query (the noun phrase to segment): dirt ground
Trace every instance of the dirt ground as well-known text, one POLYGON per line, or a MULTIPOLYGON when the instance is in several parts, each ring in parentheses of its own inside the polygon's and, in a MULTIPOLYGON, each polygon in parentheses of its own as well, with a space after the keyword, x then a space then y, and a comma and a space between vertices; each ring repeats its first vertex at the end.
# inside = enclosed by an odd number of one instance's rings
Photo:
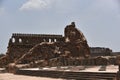
POLYGON ((0 73, 0 80, 64 80, 62 79, 58 79, 52 78, 38 77, 28 76, 20 75, 16 75, 9 73, 0 73))

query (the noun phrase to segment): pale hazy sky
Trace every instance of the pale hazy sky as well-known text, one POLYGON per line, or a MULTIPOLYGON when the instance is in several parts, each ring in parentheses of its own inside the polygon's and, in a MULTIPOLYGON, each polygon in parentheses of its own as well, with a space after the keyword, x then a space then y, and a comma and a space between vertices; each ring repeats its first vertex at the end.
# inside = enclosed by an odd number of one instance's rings
POLYGON ((119 38, 120 30, 120 0, 0 0, 0 53, 5 53, 7 50, 8 43, 10 36, 11 38, 12 33, 26 33, 45 34, 64 34, 64 27, 69 24, 73 21, 77 22, 76 23, 77 28, 79 28, 84 34, 88 42, 89 46, 94 47, 108 47, 112 49, 114 51, 120 51, 120 36, 119 38))

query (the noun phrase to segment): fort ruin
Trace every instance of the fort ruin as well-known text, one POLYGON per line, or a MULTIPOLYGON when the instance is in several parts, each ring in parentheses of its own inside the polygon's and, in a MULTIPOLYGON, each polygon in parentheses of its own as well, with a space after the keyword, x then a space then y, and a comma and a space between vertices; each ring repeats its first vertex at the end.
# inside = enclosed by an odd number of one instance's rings
MULTIPOLYGON (((116 58, 112 59, 104 58, 100 56, 96 57, 91 57, 90 50, 90 48, 88 44, 86 39, 81 31, 77 29, 74 22, 70 23, 72 24, 66 26, 64 30, 64 36, 60 35, 41 34, 29 34, 13 33, 11 38, 10 39, 8 45, 8 49, 6 53, 6 55, 1 58, 0 59, 0 67, 6 67, 7 70, 11 72, 15 72, 10 70, 15 70, 16 72, 16 68, 31 68, 38 67, 55 66, 78 66, 83 65, 81 66, 97 65, 108 66, 106 65, 115 64, 116 62, 116 58), (25 64, 21 67, 18 67, 19 64, 25 64), (14 65, 11 65, 11 63, 14 63, 14 65), (24 65, 27 64, 29 65, 24 65)), ((111 50, 106 48, 101 49, 106 52, 103 53, 107 53, 104 55, 109 55, 111 54, 111 50)), ((113 77, 115 77, 116 74, 115 73, 113 77)), ((118 65, 119 63, 119 59, 118 61, 118 65)), ((93 52, 94 54, 94 49, 93 52)))

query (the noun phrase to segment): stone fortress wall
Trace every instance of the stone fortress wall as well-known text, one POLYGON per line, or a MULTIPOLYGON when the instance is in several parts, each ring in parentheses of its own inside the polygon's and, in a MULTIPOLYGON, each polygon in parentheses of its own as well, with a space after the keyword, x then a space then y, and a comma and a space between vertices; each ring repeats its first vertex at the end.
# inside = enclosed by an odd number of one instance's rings
MULTIPOLYGON (((48 55, 49 57, 50 53, 51 53, 55 55, 54 50, 56 50, 57 49, 57 51, 62 53, 61 55, 65 54, 63 55, 67 56, 66 55, 70 57, 70 56, 75 57, 87 57, 92 56, 89 59, 91 58, 96 60, 98 63, 98 60, 103 60, 101 57, 102 56, 111 56, 112 50, 108 48, 93 47, 89 47, 87 43, 87 41, 84 36, 82 32, 78 30, 75 26, 75 23, 71 23, 71 24, 66 26, 64 31, 65 35, 64 36, 60 35, 52 34, 29 34, 17 33, 13 33, 9 41, 8 45, 8 49, 5 56, 1 58, 0 59, 1 63, 0 64, 5 65, 9 64, 14 62, 20 58, 25 55, 28 56, 30 55, 32 57, 30 58, 35 58, 39 56, 41 53, 42 57, 45 57, 45 53, 47 57, 48 55), (43 44, 41 45, 39 44, 43 42, 45 42, 49 44, 43 44), (54 43, 50 45, 49 43, 51 43, 53 42, 54 43), (58 50, 56 47, 56 46, 59 47, 58 50), (31 50, 32 48, 32 54, 31 52, 30 48, 31 50), (45 48, 46 47, 45 51, 43 48, 45 48), (92 58, 94 55, 95 58, 92 58), (97 58, 96 58, 96 56, 99 57, 97 58), (36 46, 37 44, 37 48, 36 46), (45 45, 47 46, 44 46, 45 45), (44 52, 41 52, 42 51, 44 52), (29 52, 29 55, 28 54, 29 52), (68 54, 70 55, 67 55, 68 54), (33 56, 34 55, 36 56, 33 56), (79 56, 76 56, 77 55, 79 56)), ((99 61, 99 62, 103 62, 104 61, 99 61)), ((115 62, 113 61, 112 61, 113 63, 115 62)), ((94 62, 95 64, 97 63, 95 62, 94 62)))
POLYGON ((62 35, 58 35, 46 34, 25 34, 17 33, 13 33, 9 41, 8 46, 8 52, 5 54, 11 55, 11 59, 17 58, 16 59, 20 58, 23 54, 27 53, 32 47, 39 43, 44 42, 59 42, 64 40, 63 36, 62 35))
POLYGON ((43 34, 25 34, 17 33, 13 33, 11 39, 10 37, 9 46, 14 45, 35 45, 42 42, 51 42, 62 41, 63 38, 62 35, 57 35, 43 34))

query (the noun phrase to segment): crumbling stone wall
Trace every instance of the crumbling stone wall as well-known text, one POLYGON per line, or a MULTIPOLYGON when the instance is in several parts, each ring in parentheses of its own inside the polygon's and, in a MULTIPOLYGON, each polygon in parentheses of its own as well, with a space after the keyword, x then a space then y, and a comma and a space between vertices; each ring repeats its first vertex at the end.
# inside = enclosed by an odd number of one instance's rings
MULTIPOLYGON (((82 32, 76 28, 75 24, 73 21, 71 24, 66 26, 64 32, 65 33, 64 37, 61 35, 53 35, 37 34, 22 34, 16 33, 12 34, 12 36, 9 41, 8 48, 6 55, 4 58, 5 62, 6 65, 6 63, 10 63, 14 62, 17 63, 23 61, 22 63, 30 62, 34 62, 38 60, 42 60, 42 59, 46 61, 46 63, 50 59, 63 56, 64 58, 77 57, 81 57, 88 58, 90 56, 90 52, 89 47, 87 43, 87 41, 84 36, 82 32)), ((1 63, 3 59, 0 59, 0 61, 1 63)), ((2 66, 4 63, 3 61, 3 63, 2 66)))
POLYGON ((34 46, 39 43, 44 42, 59 42, 63 40, 63 39, 62 35, 49 35, 45 34, 47 35, 37 34, 22 34, 14 33, 10 39, 9 42, 7 54, 10 55, 12 55, 10 56, 14 58, 17 57, 15 58, 22 57, 20 56, 26 53, 34 46))
POLYGON ((12 36, 9 41, 8 45, 8 49, 5 56, 4 57, 0 59, 0 65, 2 65, 13 62, 20 58, 21 56, 25 54, 34 46, 39 43, 44 42, 60 42, 64 40, 65 39, 61 36, 63 35, 57 35, 43 34, 27 34, 13 33, 12 36))
POLYGON ((11 39, 10 37, 9 46, 14 45, 32 45, 33 46, 39 43, 44 42, 57 42, 55 41, 59 42, 57 41, 62 41, 63 38, 62 35, 57 35, 43 34, 25 34, 13 33, 11 39))
POLYGON ((74 56, 80 56, 89 57, 90 55, 90 51, 89 47, 87 43, 87 41, 83 34, 80 30, 76 28, 75 23, 76 22, 72 22, 71 24, 66 26, 64 32, 65 38, 65 42, 70 44, 67 44, 72 46, 68 48, 71 50, 72 50, 73 53, 77 55, 74 56))
POLYGON ((54 43, 50 42, 52 43, 47 42, 43 42, 36 45, 27 52, 27 54, 23 55, 21 58, 16 61, 16 63, 34 62, 40 60, 45 60, 45 62, 48 61, 53 58, 64 56, 64 58, 76 57, 80 57, 87 58, 90 56, 90 52, 89 47, 87 43, 87 41, 82 33, 82 32, 79 31, 75 26, 74 22, 71 22, 73 23, 65 27, 65 34, 64 39, 66 39, 60 42, 52 42, 54 43))

